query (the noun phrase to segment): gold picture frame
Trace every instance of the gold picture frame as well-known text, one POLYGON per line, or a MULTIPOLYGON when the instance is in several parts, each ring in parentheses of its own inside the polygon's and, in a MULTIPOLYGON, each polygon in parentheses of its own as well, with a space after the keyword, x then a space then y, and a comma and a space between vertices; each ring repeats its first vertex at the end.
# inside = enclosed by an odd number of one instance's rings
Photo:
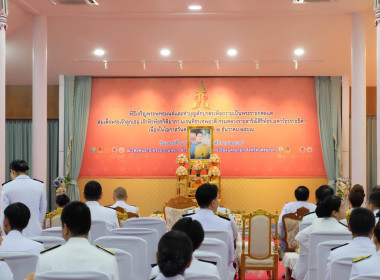
POLYGON ((188 126, 187 129, 187 142, 188 147, 187 149, 189 162, 190 161, 200 160, 209 162, 211 156, 213 152, 213 126, 188 126))

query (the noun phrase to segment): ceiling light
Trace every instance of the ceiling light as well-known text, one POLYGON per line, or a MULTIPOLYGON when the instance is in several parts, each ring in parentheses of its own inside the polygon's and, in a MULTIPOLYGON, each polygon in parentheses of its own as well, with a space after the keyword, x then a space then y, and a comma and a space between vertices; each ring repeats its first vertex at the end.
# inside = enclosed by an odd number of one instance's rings
POLYGON ((229 49, 227 52, 228 55, 231 56, 236 56, 237 54, 237 50, 235 49, 229 49))
POLYGON ((191 5, 187 8, 190 10, 196 10, 197 11, 202 9, 202 6, 198 5, 191 5))
POLYGON ((98 49, 94 50, 93 54, 97 56, 103 56, 105 53, 106 52, 102 49, 98 49))
POLYGON ((294 54, 298 56, 302 56, 304 53, 304 49, 300 48, 297 48, 294 52, 294 54))
POLYGON ((293 3, 296 4, 300 4, 304 3, 304 0, 293 0, 293 3))
POLYGON ((171 52, 170 51, 169 49, 162 49, 160 52, 162 56, 169 56, 171 52))

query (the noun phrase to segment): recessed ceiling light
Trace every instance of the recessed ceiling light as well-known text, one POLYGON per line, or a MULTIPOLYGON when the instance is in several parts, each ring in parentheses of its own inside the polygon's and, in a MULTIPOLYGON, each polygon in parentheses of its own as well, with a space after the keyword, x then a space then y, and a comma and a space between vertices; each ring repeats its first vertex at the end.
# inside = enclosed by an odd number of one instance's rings
POLYGON ((293 0, 293 3, 296 4, 300 4, 304 3, 304 0, 293 0))
POLYGON ((198 5, 191 5, 187 8, 190 10, 201 10, 202 8, 202 6, 198 5))
POLYGON ((95 49, 93 53, 94 55, 98 56, 102 56, 106 53, 105 52, 103 49, 95 49))
POLYGON ((304 53, 304 49, 300 48, 297 48, 294 52, 294 54, 298 56, 302 56, 304 53))
POLYGON ((237 50, 235 49, 228 49, 227 54, 230 56, 236 56, 237 54, 237 50))
POLYGON ((169 49, 162 49, 160 52, 162 56, 169 56, 171 52, 170 51, 169 49))

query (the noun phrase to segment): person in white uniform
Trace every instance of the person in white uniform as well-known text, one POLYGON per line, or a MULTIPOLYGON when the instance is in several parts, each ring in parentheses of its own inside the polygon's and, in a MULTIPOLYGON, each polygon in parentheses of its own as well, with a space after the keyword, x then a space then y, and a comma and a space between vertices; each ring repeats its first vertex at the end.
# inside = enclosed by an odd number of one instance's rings
POLYGON ((157 261, 158 266, 161 273, 154 279, 159 280, 163 280, 167 279, 174 280, 184 280, 184 274, 185 270, 189 267, 192 261, 192 257, 193 247, 192 243, 188 235, 180 231, 173 230, 168 232, 162 236, 158 244, 157 261))
POLYGON ((359 207, 354 209, 351 213, 349 221, 349 227, 352 233, 353 240, 346 244, 337 247, 332 249, 327 260, 326 280, 330 280, 331 267, 331 263, 336 260, 343 258, 351 257, 353 260, 359 257, 366 255, 372 255, 376 253, 376 248, 375 244, 371 240, 374 232, 375 224, 375 218, 373 214, 369 209, 359 207))
MULTIPOLYGON (((198 249, 199 249, 204 239, 204 231, 202 225, 196 220, 186 217, 179 220, 173 225, 172 230, 181 231, 188 235, 192 242, 193 252, 198 249)), ((213 263, 204 260, 198 259, 193 256, 191 264, 189 268, 185 270, 184 277, 186 279, 190 277, 197 276, 215 276, 217 280, 221 278, 215 263, 213 263)), ((158 265, 152 268, 151 279, 153 279, 160 273, 158 265)))
POLYGON ((53 247, 42 252, 38 259, 35 275, 43 272, 63 270, 72 271, 97 271, 105 273, 113 280, 119 280, 119 274, 116 259, 113 253, 107 250, 100 250, 90 244, 88 240, 88 236, 91 225, 91 213, 89 208, 84 203, 77 201, 68 203, 64 208, 61 215, 62 227, 62 236, 67 241, 65 245, 53 247))
POLYGON ((107 225, 107 230, 111 230, 119 227, 117 215, 117 210, 101 206, 98 201, 102 198, 102 188, 100 184, 96 181, 90 181, 85 185, 84 192, 84 198, 85 196, 87 206, 90 208, 91 214, 91 219, 96 220, 105 221, 107 225))
POLYGON ((129 212, 138 214, 138 207, 129 205, 126 202, 128 197, 127 193, 125 189, 121 187, 119 187, 114 190, 113 197, 115 204, 109 207, 113 207, 112 208, 120 207, 126 210, 126 212, 129 212))
MULTIPOLYGON (((325 230, 345 232, 350 233, 345 225, 338 222, 345 217, 346 213, 342 200, 337 196, 333 195, 327 197, 322 201, 317 204, 316 213, 318 218, 313 221, 312 225, 299 232, 298 233, 295 238, 299 245, 305 253, 304 257, 298 259, 292 273, 292 277, 298 280, 308 279, 308 263, 303 261, 308 260, 309 248, 309 241, 310 233, 321 230, 325 230)), ((310 253, 316 253, 315 251, 310 253)))
POLYGON ((0 252, 4 251, 27 252, 33 254, 38 255, 44 250, 44 246, 40 243, 29 239, 23 236, 22 237, 22 232, 27 225, 29 221, 30 215, 30 211, 27 206, 22 203, 13 203, 8 206, 4 211, 4 216, 3 229, 6 235, 0 247, 0 252))
POLYGON ((1 201, 1 213, 0 224, 3 224, 4 214, 4 209, 9 205, 16 202, 20 202, 24 204, 29 208, 31 215, 28 226, 23 231, 23 236, 28 237, 37 236, 41 234, 42 230, 42 223, 46 213, 47 204, 44 184, 42 182, 32 179, 27 175, 29 168, 27 164, 24 160, 15 160, 10 163, 10 171, 12 180, 4 184, 3 185, 1 201))
POLYGON ((380 201, 380 191, 373 191, 369 197, 369 208, 374 214, 376 218, 376 225, 379 221, 380 201))
MULTIPOLYGON (((13 280, 13 274, 10 269, 8 265, 4 260, 4 259, 0 257, 0 279, 5 280, 13 280)), ((2 236, 1 227, 0 228, 0 245, 1 245, 3 240, 2 236)), ((0 255, 1 257, 1 252, 0 255)))

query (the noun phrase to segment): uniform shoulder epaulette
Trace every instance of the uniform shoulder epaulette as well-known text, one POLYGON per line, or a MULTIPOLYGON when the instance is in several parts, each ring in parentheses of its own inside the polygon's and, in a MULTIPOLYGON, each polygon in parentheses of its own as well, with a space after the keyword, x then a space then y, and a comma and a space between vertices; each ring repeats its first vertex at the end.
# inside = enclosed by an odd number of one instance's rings
POLYGON ((308 215, 313 214, 316 212, 314 211, 312 212, 310 212, 304 215, 304 217, 308 215))
POLYGON ((39 182, 41 183, 45 183, 43 181, 36 179, 32 179, 39 182))
POLYGON ((2 183, 2 187, 3 186, 12 181, 13 180, 9 180, 9 181, 2 183))
POLYGON ((230 218, 219 215, 215 215, 223 219, 230 221, 230 218))
POLYGON ((199 261, 209 263, 215 265, 217 265, 217 262, 211 261, 200 259, 198 259, 199 261))
POLYGON ((61 246, 61 244, 58 244, 58 245, 48 248, 40 252, 40 254, 42 254, 57 248, 61 246))
POLYGON ((117 209, 109 206, 105 206, 103 207, 107 208, 117 211, 117 209))
POLYGON ((99 245, 96 245, 97 248, 101 249, 106 252, 112 255, 115 255, 115 253, 99 245))
POLYGON ((196 214, 194 213, 190 213, 182 215, 182 217, 185 217, 190 216, 196 214))
POLYGON ((355 263, 368 258, 372 256, 373 255, 366 255, 368 256, 363 256, 355 259, 351 262, 354 263, 355 263))
POLYGON ((0 261, 4 261, 5 260, 1 257, 0 256, 0 261))
POLYGON ((348 245, 350 243, 347 243, 340 245, 333 248, 330 250, 332 251, 338 248, 348 245))
POLYGON ((343 223, 339 221, 340 224, 346 227, 349 227, 343 223))

